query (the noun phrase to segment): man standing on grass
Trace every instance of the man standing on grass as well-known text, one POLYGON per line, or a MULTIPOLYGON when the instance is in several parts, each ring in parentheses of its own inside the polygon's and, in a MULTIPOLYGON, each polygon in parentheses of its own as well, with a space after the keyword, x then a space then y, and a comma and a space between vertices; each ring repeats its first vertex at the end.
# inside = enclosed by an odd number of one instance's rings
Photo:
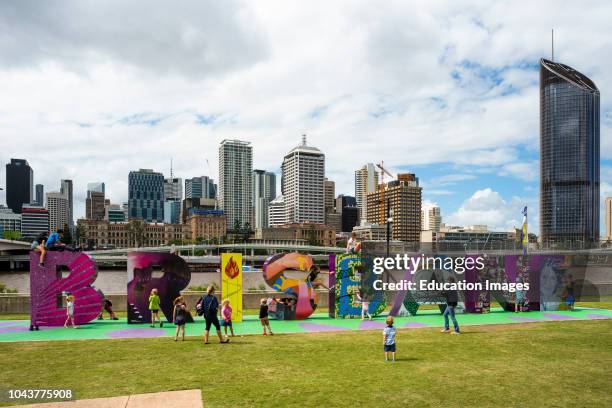
POLYGON ((205 344, 209 344, 209 332, 212 325, 214 325, 218 335, 220 343, 225 343, 229 342, 229 338, 224 340, 221 333, 219 320, 217 315, 218 313, 219 303, 217 299, 214 295, 215 288, 212 285, 207 288, 207 294, 200 300, 206 325, 205 330, 204 340, 205 344))
MULTIPOLYGON (((446 308, 443 314, 444 318, 444 329, 441 330, 441 332, 446 333, 450 332, 449 323, 449 314, 452 320, 454 328, 454 332, 451 334, 460 334, 459 326, 455 316, 455 309, 458 303, 458 294, 457 290, 442 291, 442 294, 445 297, 447 304, 446 308)), ((455 283, 455 279, 452 275, 448 280, 451 285, 455 283)))

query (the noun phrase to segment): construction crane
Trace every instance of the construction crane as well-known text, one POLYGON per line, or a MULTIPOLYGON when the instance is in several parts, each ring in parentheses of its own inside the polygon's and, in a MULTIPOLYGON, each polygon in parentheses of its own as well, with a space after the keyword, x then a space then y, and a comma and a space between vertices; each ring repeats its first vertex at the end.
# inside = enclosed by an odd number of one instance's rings
POLYGON ((381 179, 379 187, 380 191, 380 225, 384 225, 386 222, 385 205, 385 187, 384 178, 386 173, 392 180, 395 176, 387 170, 384 166, 384 161, 382 161, 376 165, 380 170, 380 177, 381 179))

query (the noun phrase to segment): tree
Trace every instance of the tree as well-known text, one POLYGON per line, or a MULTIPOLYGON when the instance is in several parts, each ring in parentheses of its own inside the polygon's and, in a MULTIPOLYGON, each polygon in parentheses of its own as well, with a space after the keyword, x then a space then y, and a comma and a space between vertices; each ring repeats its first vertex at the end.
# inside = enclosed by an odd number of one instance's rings
POLYGON ((316 237, 315 231, 310 231, 308 235, 308 241, 307 241, 309 246, 319 246, 320 244, 316 237))
POLYGON ((61 241, 67 245, 71 245, 73 242, 72 233, 71 235, 71 230, 68 224, 64 224, 63 231, 64 229, 64 235, 61 241))
POLYGON ((8 230, 3 232, 3 238, 9 240, 19 240, 21 237, 21 235, 19 231, 8 230))
POLYGON ((80 245, 82 241, 86 241, 86 231, 85 227, 81 224, 77 224, 75 232, 75 237, 76 243, 80 245))
POLYGON ((136 247, 140 247, 144 245, 146 239, 145 236, 145 225, 143 221, 139 220, 131 220, 128 224, 128 234, 130 238, 135 244, 136 247))
POLYGON ((241 221, 238 219, 237 218, 234 222, 233 233, 239 233, 242 227, 241 225, 241 221))
POLYGON ((241 231, 242 239, 243 242, 248 242, 250 238, 253 231, 249 222, 248 222, 244 224, 244 226, 241 231))

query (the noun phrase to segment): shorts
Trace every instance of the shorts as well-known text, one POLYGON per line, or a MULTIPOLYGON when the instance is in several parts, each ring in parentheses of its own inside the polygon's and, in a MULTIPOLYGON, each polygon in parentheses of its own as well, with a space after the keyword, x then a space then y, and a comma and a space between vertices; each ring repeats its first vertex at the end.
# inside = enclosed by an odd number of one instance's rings
POLYGON ((216 315, 208 317, 205 317, 205 322, 206 326, 204 330, 209 331, 211 327, 211 325, 215 327, 217 331, 220 331, 220 324, 217 316, 216 315))
POLYGON ((232 322, 231 320, 229 321, 222 320, 221 322, 221 326, 226 327, 232 327, 232 322))
POLYGON ((184 326, 186 322, 184 318, 182 317, 180 317, 175 320, 175 325, 178 326, 184 326))
POLYGON ((269 324, 269 320, 268 317, 264 317, 260 318, 260 321, 262 325, 264 325, 269 324))
POLYGON ((394 352, 396 351, 396 347, 395 342, 394 344, 388 345, 384 345, 384 352, 394 352))
POLYGON ((150 309, 150 310, 152 314, 157 314, 159 311, 159 309, 150 309))

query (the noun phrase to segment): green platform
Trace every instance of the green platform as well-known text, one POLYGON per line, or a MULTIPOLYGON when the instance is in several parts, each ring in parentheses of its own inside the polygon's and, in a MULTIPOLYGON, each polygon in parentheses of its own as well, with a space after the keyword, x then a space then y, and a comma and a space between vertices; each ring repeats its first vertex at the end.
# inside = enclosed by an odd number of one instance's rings
MULTIPOLYGON (((19 320, 0 320, 0 342, 73 340, 167 337, 174 335, 174 324, 167 324, 162 328, 152 328, 147 325, 129 324, 123 319, 118 321, 105 320, 92 322, 75 329, 41 327, 39 331, 29 331, 29 321, 19 320)), ((514 313, 495 310, 488 314, 465 314, 457 315, 460 326, 465 327, 476 325, 511 324, 553 321, 580 320, 612 319, 612 310, 602 309, 578 308, 573 311, 537 312, 514 313)), ((271 320, 271 326, 275 333, 302 333, 356 330, 378 330, 385 327, 385 316, 381 316, 371 321, 357 319, 333 319, 323 314, 315 314, 305 321, 281 321, 271 320)), ((432 311, 424 311, 413 317, 397 317, 395 325, 400 329, 411 329, 427 327, 442 327, 443 319, 439 313, 432 311)), ((256 316, 246 316, 243 322, 234 324, 235 335, 246 335, 261 334, 261 325, 256 316)), ((196 318, 196 323, 186 325, 186 336, 202 336, 204 328, 202 318, 196 318)))

